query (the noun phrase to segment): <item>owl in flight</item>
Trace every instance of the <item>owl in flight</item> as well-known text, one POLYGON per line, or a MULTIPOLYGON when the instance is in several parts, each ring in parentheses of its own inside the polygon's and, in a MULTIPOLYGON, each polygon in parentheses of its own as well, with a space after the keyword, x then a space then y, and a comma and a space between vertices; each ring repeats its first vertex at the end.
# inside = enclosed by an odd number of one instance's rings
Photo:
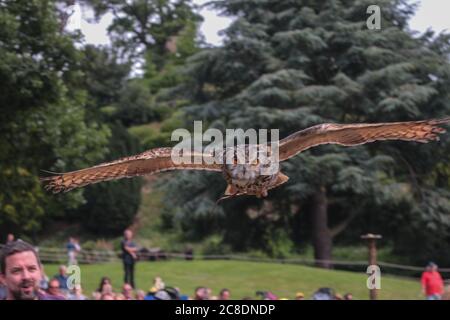
MULTIPOLYGON (((173 148, 155 148, 136 155, 101 164, 88 168, 41 178, 45 185, 46 189, 56 193, 69 191, 76 188, 104 181, 153 174, 159 172, 173 170, 200 170, 221 172, 228 184, 222 199, 242 195, 254 195, 258 197, 266 197, 268 191, 286 182, 289 178, 277 169, 269 174, 264 172, 272 163, 265 161, 261 162, 257 159, 247 163, 238 163, 237 158, 243 154, 249 156, 252 144, 223 149, 224 154, 231 155, 232 161, 215 161, 217 154, 193 151, 182 155, 190 157, 201 157, 202 161, 181 163, 172 159, 173 148)), ((292 134, 278 142, 278 162, 284 161, 312 147, 324 144, 336 144, 346 146, 355 146, 379 140, 396 140, 415 141, 425 143, 435 140, 439 140, 438 134, 444 133, 445 129, 438 126, 450 122, 450 116, 442 119, 435 119, 419 121, 361 124, 338 124, 330 123, 316 125, 292 134)), ((271 145, 266 145, 258 145, 259 149, 262 147, 271 155, 271 145)))

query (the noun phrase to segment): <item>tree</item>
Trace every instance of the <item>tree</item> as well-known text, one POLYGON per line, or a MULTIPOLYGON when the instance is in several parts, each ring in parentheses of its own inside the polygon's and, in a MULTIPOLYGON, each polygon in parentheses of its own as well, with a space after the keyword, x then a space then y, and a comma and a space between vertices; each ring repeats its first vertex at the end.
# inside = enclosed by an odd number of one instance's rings
MULTIPOLYGON (((324 122, 380 122, 419 119, 443 116, 450 114, 450 104, 446 87, 449 83, 448 35, 434 37, 430 32, 417 38, 407 28, 407 22, 415 8, 403 1, 387 0, 378 3, 382 10, 383 23, 381 31, 366 29, 368 1, 345 0, 339 1, 309 1, 305 0, 277 1, 237 0, 213 2, 213 6, 236 19, 225 32, 224 46, 203 50, 189 60, 188 71, 192 80, 184 85, 193 104, 185 109, 188 121, 202 119, 212 128, 279 128, 281 138, 302 128, 324 122)), ((240 218, 231 226, 224 221, 220 227, 226 225, 225 238, 237 247, 263 247, 265 231, 252 239, 250 235, 262 225, 264 231, 272 225, 270 216, 278 216, 278 229, 289 226, 300 216, 311 231, 302 236, 312 239, 316 260, 331 260, 333 241, 348 232, 348 226, 359 221, 358 229, 380 231, 390 237, 397 249, 401 243, 395 231, 400 229, 412 233, 427 220, 426 231, 421 232, 421 260, 427 256, 425 243, 435 236, 432 226, 439 229, 440 250, 448 243, 450 203, 447 183, 437 184, 435 179, 448 182, 448 171, 437 170, 447 159, 450 147, 448 136, 440 144, 418 145, 414 143, 394 142, 375 143, 351 148, 330 145, 313 148, 288 161, 282 168, 292 179, 278 190, 271 191, 267 199, 259 200, 246 198, 228 201, 238 203, 240 218), (417 222, 417 226, 405 224, 401 217, 406 216, 417 222)), ((178 186, 184 179, 180 178, 167 185, 169 195, 176 189, 180 200, 167 203, 178 216, 193 216, 192 204, 202 200, 202 211, 211 213, 223 210, 225 218, 236 215, 236 205, 224 204, 220 210, 212 210, 213 198, 223 190, 223 186, 203 177, 203 173, 188 173, 195 189, 185 188, 186 196, 178 186)), ((287 236, 292 240, 297 231, 287 227, 287 236)), ((318 265, 332 267, 325 262, 318 265)))
POLYGON ((173 114, 183 102, 175 99, 169 88, 173 88, 187 78, 179 69, 188 57, 197 52, 203 41, 197 35, 197 30, 202 19, 195 11, 195 7, 188 0, 135 0, 131 1, 119 0, 87 0, 78 2, 93 8, 98 18, 107 12, 114 14, 114 19, 108 30, 118 60, 127 62, 133 69, 133 76, 124 84, 119 93, 121 98, 117 100, 110 110, 113 114, 112 117, 128 127, 164 120, 177 115, 173 114))
MULTIPOLYGON (((120 63, 112 48, 86 46, 83 50, 84 58, 80 65, 84 74, 83 81, 83 86, 87 92, 87 108, 91 117, 107 125, 112 133, 107 146, 108 152, 97 162, 105 162, 138 153, 142 151, 139 141, 128 133, 123 124, 127 118, 120 114, 122 101, 131 100, 128 95, 134 96, 134 92, 127 92, 130 88, 129 74, 132 66, 128 63, 120 63)), ((91 186, 84 189, 84 196, 86 200, 83 205, 69 213, 68 220, 79 221, 82 216, 81 224, 90 231, 107 236, 119 234, 132 223, 138 209, 141 200, 140 189, 143 182, 139 179, 123 180, 91 186)), ((138 100, 143 95, 136 94, 138 100)), ((145 112, 135 112, 139 115, 145 112)), ((142 107, 141 103, 136 106, 142 107)))
POLYGON ((58 197, 46 193, 40 184, 38 177, 44 174, 40 169, 48 169, 56 171, 65 171, 86 165, 100 158, 109 134, 108 128, 86 118, 84 107, 84 92, 76 85, 81 74, 77 66, 80 56, 73 44, 73 37, 61 34, 55 12, 55 3, 51 1, 39 1, 35 0, 22 2, 4 0, 0 4, 0 102, 2 110, 0 129, 2 136, 0 144, 0 232, 12 231, 21 233, 26 236, 35 236, 45 222, 62 215, 67 208, 73 208, 81 204, 83 200, 81 191, 58 197))
POLYGON ((200 15, 193 13, 193 7, 190 0, 134 0, 130 1, 124 0, 85 0, 87 4, 93 7, 97 15, 100 16, 107 12, 111 12, 114 16, 114 20, 108 30, 111 36, 114 47, 121 50, 124 57, 126 56, 132 59, 141 58, 146 55, 150 58, 151 63, 155 65, 158 70, 162 70, 166 61, 167 55, 172 53, 176 50, 177 38, 202 20, 200 15))

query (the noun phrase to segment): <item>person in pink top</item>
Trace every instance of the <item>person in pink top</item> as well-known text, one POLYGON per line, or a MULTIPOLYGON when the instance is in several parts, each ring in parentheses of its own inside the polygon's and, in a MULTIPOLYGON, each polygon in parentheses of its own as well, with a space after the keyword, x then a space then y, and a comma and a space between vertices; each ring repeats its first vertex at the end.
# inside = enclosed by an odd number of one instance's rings
POLYGON ((424 294, 428 300, 440 300, 443 293, 443 280, 439 272, 437 271, 438 267, 435 263, 429 262, 425 270, 422 274, 421 280, 422 288, 424 294))

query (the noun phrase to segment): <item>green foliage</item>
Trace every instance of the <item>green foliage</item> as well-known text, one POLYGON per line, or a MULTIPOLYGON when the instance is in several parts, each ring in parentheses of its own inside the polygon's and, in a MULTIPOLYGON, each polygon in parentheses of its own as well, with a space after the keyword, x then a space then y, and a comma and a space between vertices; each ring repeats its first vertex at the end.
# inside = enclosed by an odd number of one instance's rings
POLYGON ((145 149, 149 149, 164 146, 168 146, 177 142, 171 141, 171 137, 173 130, 183 127, 183 113, 179 111, 172 113, 170 117, 159 123, 157 122, 143 125, 135 126, 129 128, 129 132, 139 140, 141 144, 145 149))
POLYGON ((116 111, 113 116, 113 119, 117 119, 121 121, 123 125, 128 126, 150 122, 158 119, 158 115, 154 109, 153 111, 152 97, 148 89, 142 81, 138 80, 131 80, 120 90, 120 97, 116 105, 116 111))
POLYGON ((131 70, 131 63, 119 63, 117 53, 110 48, 105 47, 96 47, 92 45, 88 45, 83 48, 83 60, 81 65, 84 75, 82 84, 88 93, 88 103, 87 108, 93 116, 98 117, 103 120, 110 120, 116 111, 116 104, 121 98, 125 86, 126 88, 128 76, 131 70), (102 117, 102 112, 105 115, 102 117))
POLYGON ((231 253, 231 249, 228 245, 224 244, 222 237, 218 235, 214 235, 212 236, 207 238, 203 241, 202 242, 202 252, 200 252, 204 255, 226 255, 231 253))
POLYGON ((294 245, 291 236, 281 229, 269 230, 264 237, 264 241, 265 245, 263 248, 269 255, 270 257, 282 259, 287 258, 291 255, 294 250, 294 245))
POLYGON ((81 74, 78 65, 80 56, 73 44, 74 39, 69 35, 61 35, 53 1, 2 1, 0 8, 0 101, 2 112, 0 130, 2 137, 0 144, 0 232, 12 231, 24 236, 35 236, 42 228, 43 223, 63 214, 64 210, 80 205, 83 200, 80 191, 57 197, 44 191, 37 177, 43 175, 42 169, 64 171, 85 165, 100 158, 105 151, 104 147, 110 134, 108 128, 88 119, 84 110, 85 94, 77 85, 81 74))
POLYGON ((85 2, 93 7, 98 17, 109 11, 113 13, 114 17, 113 21, 108 30, 114 46, 121 51, 122 56, 127 56, 132 59, 141 58, 146 55, 152 58, 148 61, 155 66, 157 70, 162 70, 167 60, 167 55, 172 54, 168 50, 172 40, 181 38, 180 44, 176 41, 181 50, 177 52, 180 56, 185 54, 190 55, 190 51, 194 49, 192 24, 197 25, 202 19, 199 15, 194 13, 192 4, 190 0, 160 0, 156 1, 146 0, 135 0, 131 1, 123 0, 90 0, 85 2), (188 37, 185 36, 190 33, 188 37))

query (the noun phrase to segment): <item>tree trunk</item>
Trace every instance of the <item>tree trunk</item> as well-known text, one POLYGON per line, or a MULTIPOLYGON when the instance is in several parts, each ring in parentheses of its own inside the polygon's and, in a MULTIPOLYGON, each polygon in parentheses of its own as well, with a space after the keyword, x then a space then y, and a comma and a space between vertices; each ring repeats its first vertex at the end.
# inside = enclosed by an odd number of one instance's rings
MULTIPOLYGON (((314 251, 314 256, 316 260, 331 260, 332 256, 331 254, 332 246, 332 239, 330 231, 328 227, 328 202, 325 187, 322 186, 313 196, 313 203, 311 212, 312 218, 312 236, 314 251)), ((316 266, 324 268, 332 268, 332 264, 327 261, 316 261, 316 266)))

